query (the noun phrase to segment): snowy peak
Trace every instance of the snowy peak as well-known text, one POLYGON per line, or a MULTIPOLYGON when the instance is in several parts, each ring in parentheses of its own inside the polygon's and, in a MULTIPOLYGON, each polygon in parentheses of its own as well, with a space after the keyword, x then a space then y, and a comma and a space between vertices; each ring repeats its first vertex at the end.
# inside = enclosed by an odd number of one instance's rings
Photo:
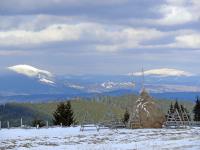
POLYGON ((14 66, 8 67, 8 69, 17 73, 20 74, 30 77, 38 78, 40 82, 48 84, 54 84, 54 82, 50 80, 53 76, 49 71, 38 69, 32 66, 28 65, 16 65, 14 66))
POLYGON ((101 83, 101 87, 108 89, 119 88, 133 88, 135 85, 135 83, 131 82, 116 82, 108 81, 110 82, 105 82, 101 83))
POLYGON ((43 75, 51 77, 52 75, 51 73, 45 70, 41 70, 31 66, 27 65, 18 65, 14 66, 8 67, 8 69, 18 73, 21 74, 31 77, 33 77, 43 75))
POLYGON ((40 82, 48 84, 54 84, 56 83, 52 81, 44 78, 39 79, 40 82))
MULTIPOLYGON (((185 71, 181 70, 166 68, 162 68, 160 69, 155 69, 144 71, 144 75, 148 75, 159 76, 163 77, 172 76, 178 76, 176 77, 185 76, 190 76, 194 75, 190 73, 185 71)), ((137 76, 141 76, 142 74, 142 72, 136 72, 134 73, 129 73, 129 75, 137 76)))

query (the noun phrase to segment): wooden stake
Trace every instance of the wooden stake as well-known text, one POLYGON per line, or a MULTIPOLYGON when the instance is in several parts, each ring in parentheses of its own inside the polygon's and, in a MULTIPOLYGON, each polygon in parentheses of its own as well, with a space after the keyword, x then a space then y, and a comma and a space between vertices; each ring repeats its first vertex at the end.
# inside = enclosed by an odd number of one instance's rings
POLYGON ((9 130, 10 126, 9 121, 7 121, 7 127, 9 130))
POLYGON ((21 117, 21 129, 23 126, 23 121, 21 117))
POLYGON ((46 126, 48 129, 49 126, 48 121, 46 121, 46 126))

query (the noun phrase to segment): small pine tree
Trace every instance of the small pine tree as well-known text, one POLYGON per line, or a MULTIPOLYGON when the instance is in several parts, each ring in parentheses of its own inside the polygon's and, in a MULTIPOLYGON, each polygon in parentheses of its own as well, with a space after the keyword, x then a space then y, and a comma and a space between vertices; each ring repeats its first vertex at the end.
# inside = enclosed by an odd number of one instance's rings
POLYGON ((129 120, 130 116, 130 115, 127 109, 126 110, 125 112, 122 120, 124 124, 127 124, 129 120))
POLYGON ((66 104, 62 102, 58 105, 56 110, 53 114, 54 119, 53 120, 54 125, 60 125, 62 123, 63 126, 69 126, 73 124, 74 123, 75 123, 73 110, 72 110, 70 101, 68 101, 67 104, 66 104))
POLYGON ((200 104, 199 97, 197 97, 196 103, 193 110, 194 116, 194 121, 200 121, 200 104))

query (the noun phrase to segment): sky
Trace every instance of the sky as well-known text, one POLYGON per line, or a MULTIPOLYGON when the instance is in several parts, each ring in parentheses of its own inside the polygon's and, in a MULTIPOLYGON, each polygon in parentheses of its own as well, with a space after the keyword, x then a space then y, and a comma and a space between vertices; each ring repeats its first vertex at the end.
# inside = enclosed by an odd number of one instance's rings
POLYGON ((173 68, 199 74, 200 58, 200 0, 0 0, 0 71, 4 70, 6 67, 21 64, 25 64, 47 70, 55 74, 125 74, 138 71, 143 65, 146 70, 150 69, 165 68, 173 68))

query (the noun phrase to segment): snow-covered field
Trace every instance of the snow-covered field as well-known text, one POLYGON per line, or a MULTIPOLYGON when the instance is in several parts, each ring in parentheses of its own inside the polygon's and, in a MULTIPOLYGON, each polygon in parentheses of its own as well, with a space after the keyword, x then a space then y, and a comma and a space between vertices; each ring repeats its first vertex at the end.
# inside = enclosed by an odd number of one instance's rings
POLYGON ((19 150, 64 150, 68 149, 73 150, 79 149, 80 150, 91 150, 95 149, 102 150, 100 149, 107 150, 156 150, 200 150, 200 128, 182 129, 135 129, 137 130, 123 129, 115 130, 103 129, 98 132, 95 129, 89 128, 82 132, 80 131, 80 127, 75 127, 65 128, 55 127, 57 128, 39 129, 4 129, 0 130, 0 150, 6 150, 10 149, 19 150))

